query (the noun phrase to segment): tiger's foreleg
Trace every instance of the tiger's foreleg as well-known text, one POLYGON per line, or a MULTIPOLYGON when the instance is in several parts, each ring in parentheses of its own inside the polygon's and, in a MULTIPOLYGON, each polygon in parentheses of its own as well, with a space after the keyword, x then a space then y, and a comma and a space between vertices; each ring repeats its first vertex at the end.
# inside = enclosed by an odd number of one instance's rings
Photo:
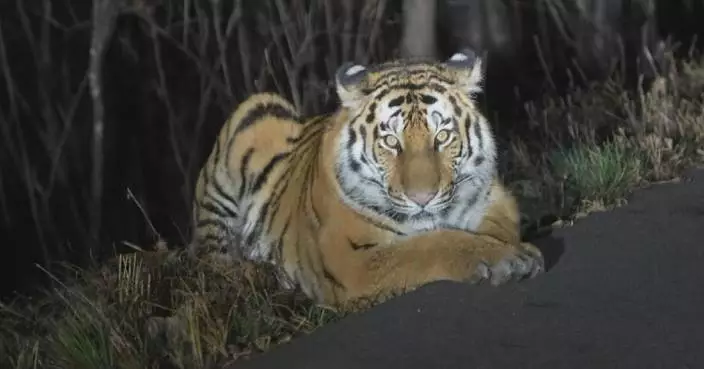
POLYGON ((348 290, 348 298, 352 299, 367 296, 383 295, 406 291, 430 282, 442 280, 450 280, 474 284, 487 281, 493 285, 497 285, 527 277, 531 278, 544 270, 544 257, 538 248, 529 243, 510 244, 487 235, 475 234, 457 230, 438 230, 412 237, 388 247, 363 251, 364 276, 360 276, 360 282, 355 290, 348 290))

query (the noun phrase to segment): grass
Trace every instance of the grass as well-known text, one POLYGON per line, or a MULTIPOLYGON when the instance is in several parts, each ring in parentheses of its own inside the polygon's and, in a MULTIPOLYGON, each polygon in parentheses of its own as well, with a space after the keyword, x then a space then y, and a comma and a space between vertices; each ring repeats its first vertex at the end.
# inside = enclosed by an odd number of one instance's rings
POLYGON ((592 208, 613 206, 624 199, 631 189, 640 183, 642 168, 640 153, 629 149, 613 141, 609 141, 599 146, 580 146, 557 153, 553 161, 554 169, 556 174, 566 178, 568 187, 577 193, 582 204, 592 208))
POLYGON ((541 138, 538 144, 530 145, 517 137, 512 138, 507 155, 507 182, 517 195, 526 219, 538 223, 543 219, 570 221, 591 211, 600 210, 624 204, 632 191, 649 184, 676 179, 685 169, 704 164, 704 59, 692 53, 688 58, 676 61, 671 53, 666 53, 667 66, 649 85, 634 92, 625 90, 618 78, 590 84, 585 88, 576 88, 562 98, 546 97, 543 102, 526 104, 526 109, 530 118, 528 124, 541 138))
POLYGON ((0 322, 3 332, 14 333, 5 336, 0 344, 3 366, 9 368, 208 368, 264 351, 341 317, 342 313, 316 306, 297 292, 278 290, 269 270, 245 264, 231 265, 188 255, 180 250, 168 250, 163 247, 156 251, 139 251, 118 256, 109 264, 89 270, 75 270, 72 278, 62 281, 40 301, 26 300, 0 307, 0 322))

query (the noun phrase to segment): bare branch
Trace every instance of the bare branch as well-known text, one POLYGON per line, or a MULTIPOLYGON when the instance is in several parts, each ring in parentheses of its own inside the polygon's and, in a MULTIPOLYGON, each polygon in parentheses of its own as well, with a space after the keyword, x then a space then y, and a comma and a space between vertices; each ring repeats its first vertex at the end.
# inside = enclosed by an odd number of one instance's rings
POLYGON ((103 184, 103 150, 105 115, 105 109, 103 99, 103 83, 102 76, 104 55, 115 26, 117 16, 121 5, 121 1, 113 0, 93 0, 93 30, 89 55, 89 78, 90 90, 93 106, 92 160, 91 185, 90 236, 94 242, 98 240, 101 227, 103 184))

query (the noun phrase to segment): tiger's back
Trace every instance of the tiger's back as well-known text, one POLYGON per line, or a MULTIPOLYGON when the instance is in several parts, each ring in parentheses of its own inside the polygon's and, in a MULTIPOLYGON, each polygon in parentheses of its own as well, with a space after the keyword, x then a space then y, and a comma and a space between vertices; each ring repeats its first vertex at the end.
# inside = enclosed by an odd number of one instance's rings
POLYGON ((201 171, 197 181, 193 205, 194 232, 192 247, 206 247, 208 252, 213 251, 257 261, 272 261, 284 238, 290 231, 292 212, 299 204, 301 190, 306 188, 310 167, 305 160, 315 154, 313 148, 322 128, 315 119, 304 121, 290 102, 278 95, 270 93, 259 93, 250 96, 239 105, 220 131, 211 153, 201 171))

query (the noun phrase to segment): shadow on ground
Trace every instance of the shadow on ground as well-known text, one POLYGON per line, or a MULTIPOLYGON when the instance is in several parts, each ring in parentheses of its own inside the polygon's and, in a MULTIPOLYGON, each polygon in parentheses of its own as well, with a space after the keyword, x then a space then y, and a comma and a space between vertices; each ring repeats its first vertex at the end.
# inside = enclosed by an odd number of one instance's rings
POLYGON ((553 233, 536 240, 531 241, 540 249, 544 256, 546 272, 549 272, 558 262, 565 250, 564 239, 560 237, 556 237, 553 233))

